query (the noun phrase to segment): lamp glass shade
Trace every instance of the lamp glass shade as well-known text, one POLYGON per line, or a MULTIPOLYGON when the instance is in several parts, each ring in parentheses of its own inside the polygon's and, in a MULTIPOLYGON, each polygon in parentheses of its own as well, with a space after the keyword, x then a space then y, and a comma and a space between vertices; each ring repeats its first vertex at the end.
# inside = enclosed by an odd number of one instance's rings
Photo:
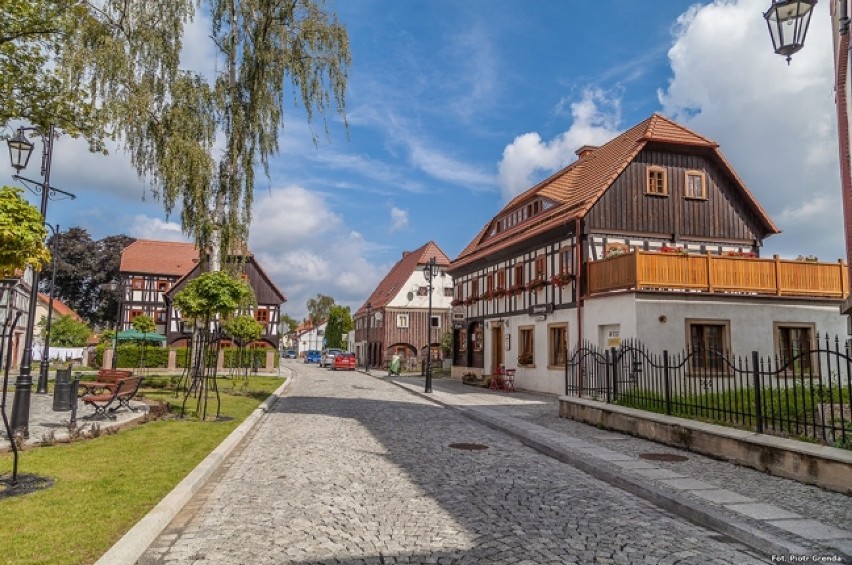
POLYGON ((11 166, 19 172, 26 168, 34 147, 33 143, 26 139, 22 130, 19 129, 16 136, 7 141, 10 155, 11 166))
POLYGON ((797 52, 803 47, 816 0, 774 0, 771 6, 764 14, 769 30, 775 53, 785 56, 789 60, 791 55, 797 52))

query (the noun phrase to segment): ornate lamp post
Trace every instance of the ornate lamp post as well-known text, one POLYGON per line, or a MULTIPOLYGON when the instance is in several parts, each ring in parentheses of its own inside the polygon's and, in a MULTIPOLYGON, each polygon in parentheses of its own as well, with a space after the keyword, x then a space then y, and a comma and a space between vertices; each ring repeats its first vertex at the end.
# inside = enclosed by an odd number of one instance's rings
POLYGON ((432 299, 433 285, 432 281, 437 274, 435 257, 431 257, 427 263, 423 268, 424 275, 427 281, 428 289, 428 303, 427 326, 427 331, 425 369, 425 393, 432 393, 432 378, 431 355, 432 321, 432 299))
MULTIPOLYGON (((22 127, 17 130, 16 136, 8 141, 8 145, 12 167, 18 172, 12 178, 23 182, 33 192, 41 196, 40 209, 41 215, 46 219, 48 200, 61 194, 72 199, 76 198, 75 195, 50 186, 50 174, 53 142, 55 135, 55 127, 51 124, 46 135, 33 127, 22 127), (41 171, 43 179, 41 183, 20 176, 19 174, 27 165, 34 146, 24 135, 24 131, 33 131, 42 137, 43 149, 41 171)), ((21 366, 16 380, 11 425, 13 431, 20 433, 25 437, 29 436, 28 427, 32 380, 31 373, 33 336, 39 279, 39 271, 33 271, 32 284, 30 291, 27 324, 21 366)))
POLYGON ((773 0, 771 6, 764 14, 771 36, 775 53, 785 56, 789 65, 792 55, 802 49, 808 29, 813 9, 818 0, 773 0))
POLYGON ((50 345, 52 322, 56 269, 56 257, 58 252, 59 234, 59 224, 54 228, 51 224, 45 223, 50 229, 54 236, 51 251, 51 283, 49 295, 47 319, 46 323, 43 348, 38 381, 36 392, 42 394, 47 393, 47 385, 50 361, 50 345))
POLYGON ((119 280, 118 282, 111 282, 104 285, 105 288, 112 292, 118 291, 118 305, 113 337, 112 350, 111 369, 115 370, 117 367, 117 352, 118 334, 121 330, 123 322, 123 311, 122 313, 124 298, 124 286, 123 281, 119 280))

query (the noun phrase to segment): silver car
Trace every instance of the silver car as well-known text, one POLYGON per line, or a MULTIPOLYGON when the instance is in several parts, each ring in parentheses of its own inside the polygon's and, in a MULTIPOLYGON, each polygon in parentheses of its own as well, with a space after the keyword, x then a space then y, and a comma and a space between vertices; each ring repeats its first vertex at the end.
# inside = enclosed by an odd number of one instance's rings
POLYGON ((332 348, 328 348, 323 350, 321 354, 320 363, 319 362, 320 367, 333 367, 334 358, 337 353, 342 353, 345 351, 341 349, 332 348))

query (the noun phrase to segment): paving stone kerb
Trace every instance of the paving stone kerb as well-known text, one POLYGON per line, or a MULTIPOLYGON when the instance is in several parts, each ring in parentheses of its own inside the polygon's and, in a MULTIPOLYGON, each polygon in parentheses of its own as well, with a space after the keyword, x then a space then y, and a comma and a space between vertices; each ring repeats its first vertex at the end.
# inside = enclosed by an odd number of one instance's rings
POLYGON ((212 452, 148 513, 99 559, 95 565, 130 565, 135 564, 149 546, 202 486, 219 466, 238 445, 276 401, 285 393, 291 382, 291 378, 287 375, 285 382, 256 409, 212 452))
POLYGON ((560 416, 641 437, 723 459, 773 474, 846 494, 852 494, 852 451, 818 445, 664 415, 629 408, 577 397, 560 397, 560 416))

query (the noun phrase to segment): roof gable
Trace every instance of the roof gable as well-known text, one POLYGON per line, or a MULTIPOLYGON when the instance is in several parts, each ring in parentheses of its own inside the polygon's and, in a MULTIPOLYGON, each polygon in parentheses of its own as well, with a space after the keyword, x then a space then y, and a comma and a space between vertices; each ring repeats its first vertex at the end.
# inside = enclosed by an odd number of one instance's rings
POLYGON ((443 251, 432 241, 430 241, 413 252, 404 252, 402 257, 379 283, 369 298, 358 310, 355 314, 356 316, 366 312, 366 304, 370 304, 371 309, 380 309, 387 305, 397 294, 415 270, 420 266, 427 264, 430 258, 434 257, 438 266, 448 268, 451 263, 443 251))
POLYGON ((768 233, 780 232, 721 153, 716 142, 700 135, 659 114, 656 113, 598 148, 585 147, 581 158, 515 197, 485 226, 451 264, 454 269, 557 226, 584 217, 643 148, 650 144, 685 147, 706 151, 737 184, 744 198, 768 233), (542 196, 558 204, 552 208, 540 212, 533 221, 520 224, 499 233, 493 233, 493 223, 518 208, 542 196))

